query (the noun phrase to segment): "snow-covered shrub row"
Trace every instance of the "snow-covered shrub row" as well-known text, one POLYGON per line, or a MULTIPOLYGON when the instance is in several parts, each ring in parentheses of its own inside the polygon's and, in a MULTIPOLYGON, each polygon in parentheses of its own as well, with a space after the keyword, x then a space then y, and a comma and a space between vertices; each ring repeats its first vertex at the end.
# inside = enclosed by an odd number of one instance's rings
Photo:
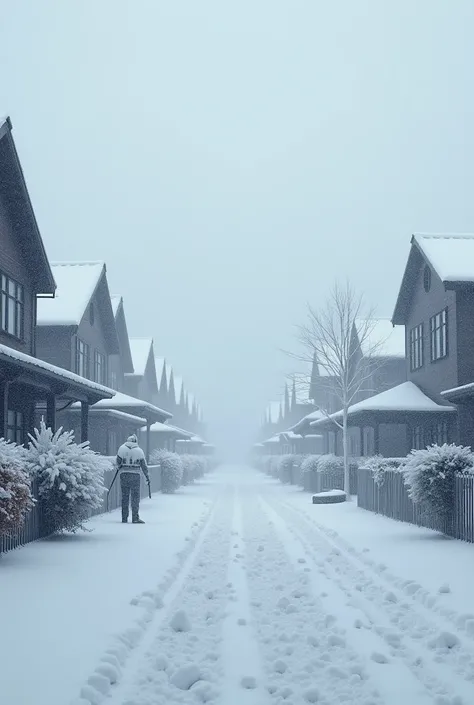
POLYGON ((180 456, 183 467, 182 484, 186 485, 202 477, 209 470, 209 462, 206 456, 184 454, 180 456))
POLYGON ((25 460, 26 452, 23 447, 0 439, 0 536, 11 534, 21 528, 28 513, 34 506, 34 501, 31 494, 31 487, 30 478, 25 469, 25 460))
POLYGON ((455 475, 461 473, 474 474, 474 455, 470 448, 451 444, 444 444, 440 446, 435 444, 425 449, 417 450, 412 450, 403 466, 404 480, 409 489, 409 494, 412 500, 426 511, 447 518, 453 514, 455 505, 455 475))
POLYGON ((173 493, 181 486, 183 478, 183 463, 179 454, 162 449, 157 449, 152 456, 152 460, 153 464, 159 465, 161 469, 161 492, 168 494, 173 493))
POLYGON ((78 444, 74 442, 74 431, 64 432, 61 427, 55 434, 42 420, 40 430, 35 429, 34 435, 30 437, 29 447, 25 457, 26 466, 30 473, 38 482, 38 494, 45 531, 49 534, 62 531, 75 531, 82 528, 91 511, 102 506, 105 491, 103 479, 105 471, 111 468, 110 462, 90 449, 88 442, 78 444))
POLYGON ((365 458, 360 461, 360 467, 369 470, 371 473, 375 483, 379 486, 383 485, 387 471, 401 471, 403 464, 406 462, 406 458, 388 458, 378 455, 365 458))
POLYGON ((293 466, 295 455, 291 454, 287 454, 279 456, 278 469, 278 476, 281 482, 288 484, 292 482, 293 466))
POLYGON ((264 472, 272 477, 278 478, 279 467, 279 463, 281 456, 279 455, 268 455, 263 457, 263 463, 262 467, 264 472))
POLYGON ((332 454, 327 454, 319 456, 317 471, 322 473, 323 472, 332 473, 344 470, 344 461, 343 457, 332 454))
POLYGON ((318 466, 320 455, 307 455, 301 465, 301 472, 303 476, 307 474, 316 473, 318 470, 318 466))

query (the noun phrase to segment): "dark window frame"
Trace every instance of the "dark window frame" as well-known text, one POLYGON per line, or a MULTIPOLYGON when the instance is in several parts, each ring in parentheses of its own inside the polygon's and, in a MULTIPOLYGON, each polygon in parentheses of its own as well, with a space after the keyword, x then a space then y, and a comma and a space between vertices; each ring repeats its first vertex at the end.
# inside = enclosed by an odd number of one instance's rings
POLYGON ((422 425, 418 425, 412 428, 412 449, 416 450, 420 450, 426 448, 425 437, 425 430, 422 425))
POLYGON ((426 293, 430 291, 431 287, 432 275, 430 267, 426 265, 423 272, 423 286, 426 293))
POLYGON ((422 322, 410 329, 409 336, 409 346, 410 368, 411 372, 421 369, 424 365, 424 324, 422 322))
POLYGON ((107 356, 100 351, 96 349, 94 352, 94 381, 105 386, 107 383, 107 356))
POLYGON ((430 319, 430 358, 432 364, 449 356, 448 340, 448 308, 446 307, 439 312, 433 315, 430 319))
POLYGON ((75 373, 89 380, 90 377, 90 346, 78 336, 76 336, 75 361, 75 373))
POLYGON ((4 272, 0 270, 0 325, 2 332, 23 342, 24 338, 25 300, 25 286, 4 272), (11 330, 10 319, 12 312, 14 321, 11 330))
POLYGON ((21 446, 24 443, 25 435, 25 414, 21 411, 8 409, 7 414, 7 440, 14 442, 21 446))

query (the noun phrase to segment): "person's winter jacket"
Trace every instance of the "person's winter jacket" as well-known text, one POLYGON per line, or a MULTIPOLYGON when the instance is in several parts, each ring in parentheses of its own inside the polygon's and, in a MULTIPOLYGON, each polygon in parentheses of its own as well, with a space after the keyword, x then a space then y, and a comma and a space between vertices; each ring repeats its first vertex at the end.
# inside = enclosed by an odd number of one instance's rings
POLYGON ((135 436, 131 436, 125 443, 121 445, 117 453, 116 462, 120 473, 126 472, 140 474, 141 470, 143 472, 148 482, 149 482, 148 468, 143 450, 139 446, 135 436))

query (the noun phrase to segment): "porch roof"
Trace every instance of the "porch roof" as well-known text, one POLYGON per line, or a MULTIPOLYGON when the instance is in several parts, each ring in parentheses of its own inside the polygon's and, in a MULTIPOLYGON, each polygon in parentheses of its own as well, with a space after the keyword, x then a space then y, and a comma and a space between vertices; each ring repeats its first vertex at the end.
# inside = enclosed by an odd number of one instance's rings
MULTIPOLYGON (((423 393, 420 388, 411 381, 407 381, 381 393, 368 398, 351 406, 348 411, 348 416, 352 418, 360 415, 377 413, 400 414, 404 416, 408 414, 435 413, 450 413, 456 411, 455 407, 439 404, 423 393)), ((342 410, 311 423, 311 427, 322 427, 329 421, 340 422, 343 416, 342 410)))
POLYGON ((461 401, 467 399, 474 399, 474 382, 446 390, 441 392, 441 396, 451 402, 461 401))
POLYGON ((93 404, 101 400, 110 401, 116 394, 114 390, 82 377, 74 373, 22 352, 0 344, 0 363, 3 363, 7 378, 11 378, 18 383, 29 384, 34 387, 42 387, 62 398, 84 401, 93 404))
POLYGON ((313 422, 326 417, 322 411, 318 409, 312 412, 304 417, 290 428, 289 430, 296 433, 300 433, 311 426, 313 422))
MULTIPOLYGON (((188 440, 192 438, 192 433, 171 425, 165 424, 160 422, 156 422, 150 426, 150 432, 155 433, 172 436, 177 439, 184 440, 188 440)), ((146 431, 146 426, 141 429, 146 431)))
MULTIPOLYGON (((97 406, 91 406, 89 410, 91 417, 97 416, 110 418, 127 423, 132 424, 137 427, 143 426, 146 421, 144 418, 128 413, 114 409, 107 409, 97 408, 97 406)), ((71 409, 74 413, 81 411, 75 404, 71 409)))
POLYGON ((113 409, 137 416, 152 422, 158 421, 162 422, 172 417, 171 413, 160 408, 148 402, 136 398, 120 392, 116 392, 113 399, 102 399, 95 404, 93 408, 102 409, 113 409))

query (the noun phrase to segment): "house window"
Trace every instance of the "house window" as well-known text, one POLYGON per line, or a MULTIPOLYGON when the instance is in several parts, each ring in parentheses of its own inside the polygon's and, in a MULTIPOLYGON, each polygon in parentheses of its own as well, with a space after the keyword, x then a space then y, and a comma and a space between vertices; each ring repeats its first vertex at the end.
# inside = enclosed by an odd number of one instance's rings
POLYGON ((410 330, 410 369, 413 371, 422 367, 424 361, 423 338, 423 323, 421 323, 410 330))
POLYGON ((1 326, 3 331, 19 339, 23 339, 24 327, 24 290, 23 286, 6 275, 2 274, 1 277, 1 326))
POLYGON ((431 287, 431 270, 429 266, 428 265, 424 267, 423 279, 424 289, 427 293, 430 291, 431 287))
POLYGON ((328 431, 328 453, 331 454, 335 454, 336 452, 336 433, 332 431, 328 431))
POLYGON ((106 356, 98 350, 95 350, 94 359, 94 379, 97 383, 106 385, 107 381, 106 360, 106 356))
POLYGON ((422 426, 417 426, 412 429, 412 448, 417 450, 425 448, 425 444, 424 429, 422 426))
POLYGON ((444 310, 430 318, 430 324, 431 354, 431 361, 433 362, 446 357, 448 353, 447 342, 447 309, 444 310))
POLYGON ((23 413, 11 410, 8 410, 7 419, 7 440, 14 442, 18 444, 22 444, 24 437, 24 418, 23 413))
POLYGON ((95 312, 94 305, 92 302, 89 307, 89 317, 90 325, 92 326, 94 325, 95 317, 95 312))
POLYGON ((75 372, 79 375, 85 378, 89 378, 90 372, 90 348, 88 344, 83 341, 78 337, 76 337, 76 349, 75 372))

